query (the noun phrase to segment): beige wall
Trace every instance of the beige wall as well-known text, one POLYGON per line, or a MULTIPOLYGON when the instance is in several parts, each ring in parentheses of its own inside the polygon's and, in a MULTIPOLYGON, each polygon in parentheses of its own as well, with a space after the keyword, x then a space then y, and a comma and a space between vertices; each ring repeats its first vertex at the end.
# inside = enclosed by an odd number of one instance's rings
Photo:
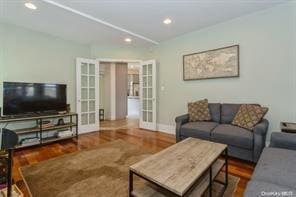
POLYGON ((291 3, 282 5, 223 23, 184 35, 162 43, 155 48, 153 56, 158 60, 159 66, 158 117, 158 122, 162 124, 174 126, 174 118, 179 115, 187 112, 187 103, 199 99, 208 98, 210 102, 237 103, 258 103, 268 107, 267 119, 270 121, 269 135, 272 131, 280 131, 279 125, 281 121, 296 121, 296 46, 296 5, 291 3), (183 55, 232 45, 235 44, 240 44, 240 77, 236 78, 214 79, 203 80, 183 81, 182 75, 183 71, 182 60, 183 55))
POLYGON ((64 40, 57 37, 42 33, 37 32, 13 25, 10 24, 0 23, 0 107, 2 106, 3 92, 2 88, 3 84, 3 81, 41 83, 52 83, 67 84, 67 101, 71 106, 72 111, 76 111, 76 72, 75 63, 77 57, 90 58, 90 47, 86 45, 82 45, 74 42, 64 40))
POLYGON ((147 59, 148 56, 149 58, 149 47, 136 47, 132 45, 113 46, 111 45, 105 46, 101 45, 103 46, 91 46, 91 54, 92 58, 98 58, 122 59, 128 59, 133 60, 138 59, 140 60, 147 59))

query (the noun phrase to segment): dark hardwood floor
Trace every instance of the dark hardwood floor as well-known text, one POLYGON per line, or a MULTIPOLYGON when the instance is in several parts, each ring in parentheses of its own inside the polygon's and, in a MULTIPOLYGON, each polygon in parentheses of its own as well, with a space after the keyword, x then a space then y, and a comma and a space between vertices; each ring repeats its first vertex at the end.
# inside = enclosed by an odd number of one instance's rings
MULTIPOLYGON (((159 132, 154 132, 141 129, 137 128, 128 128, 124 129, 106 130, 91 133, 87 134, 80 135, 78 141, 74 140, 76 139, 49 144, 50 145, 29 148, 15 151, 13 173, 14 180, 21 190, 24 192, 25 196, 29 196, 25 186, 25 184, 19 172, 19 167, 34 164, 40 162, 66 154, 87 149, 96 147, 100 144, 109 142, 115 140, 120 139, 124 140, 129 143, 135 144, 141 146, 157 151, 159 151, 175 143, 175 136, 159 132)), ((254 164, 249 163, 235 159, 230 159, 229 164, 229 173, 240 178, 240 182, 239 182, 235 196, 242 196, 245 189, 246 185, 250 178, 253 172, 254 168, 254 164)))

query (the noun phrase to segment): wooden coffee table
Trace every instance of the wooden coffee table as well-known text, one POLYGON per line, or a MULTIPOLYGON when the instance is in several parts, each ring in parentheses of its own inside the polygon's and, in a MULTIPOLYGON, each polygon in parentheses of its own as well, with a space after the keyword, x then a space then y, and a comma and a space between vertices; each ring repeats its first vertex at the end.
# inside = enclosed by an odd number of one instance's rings
POLYGON ((223 188, 220 194, 222 196, 226 189, 228 184, 228 158, 227 145, 193 138, 187 138, 186 140, 182 141, 147 158, 131 166, 129 170, 129 196, 158 196, 156 195, 165 196, 186 196, 190 195, 195 196, 201 196, 209 187, 209 196, 212 196, 212 186, 214 181, 223 185, 223 188), (140 177, 151 183, 155 187, 149 187, 148 183, 145 189, 133 189, 133 175, 140 177), (225 165, 225 183, 214 179, 215 178, 225 165), (153 188, 161 188, 161 195, 156 193, 160 193, 153 188), (217 159, 224 154, 224 159, 217 159))

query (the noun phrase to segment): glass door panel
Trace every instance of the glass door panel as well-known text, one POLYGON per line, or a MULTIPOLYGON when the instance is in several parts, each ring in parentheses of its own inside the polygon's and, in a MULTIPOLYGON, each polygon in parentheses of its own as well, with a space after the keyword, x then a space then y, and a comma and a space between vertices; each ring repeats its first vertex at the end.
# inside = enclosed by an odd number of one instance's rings
POLYGON ((89 113, 89 124, 95 124, 96 114, 94 113, 89 113))
POLYGON ((95 101, 89 101, 89 112, 95 112, 96 110, 95 105, 95 101))
POLYGON ((87 125, 88 123, 88 114, 82 114, 81 120, 82 124, 83 125, 87 125))
POLYGON ((89 87, 95 87, 95 76, 89 76, 89 87))
POLYGON ((82 89, 83 87, 87 87, 88 85, 88 77, 84 75, 82 75, 81 78, 81 85, 82 89))
POLYGON ((96 75, 95 68, 95 64, 89 64, 89 75, 96 75))
POLYGON ((88 98, 88 88, 86 87, 82 87, 81 90, 81 99, 83 100, 87 100, 88 98))
POLYGON ((86 113, 88 112, 88 101, 81 101, 81 112, 86 113))
POLYGON ((81 63, 81 74, 83 75, 87 75, 88 73, 88 64, 86 63, 81 63))
POLYGON ((95 92, 96 94, 95 88, 90 87, 89 90, 89 99, 95 99, 95 92))

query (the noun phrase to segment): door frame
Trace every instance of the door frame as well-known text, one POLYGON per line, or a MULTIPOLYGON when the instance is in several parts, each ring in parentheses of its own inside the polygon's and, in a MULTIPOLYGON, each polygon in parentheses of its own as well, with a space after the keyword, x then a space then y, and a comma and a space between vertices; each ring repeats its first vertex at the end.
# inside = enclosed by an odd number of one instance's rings
MULTIPOLYGON (((104 58, 98 58, 94 59, 98 62, 98 65, 100 65, 100 62, 118 63, 138 63, 141 67, 141 65, 143 61, 144 60, 134 59, 120 59, 104 58)), ((116 111, 111 111, 111 115, 115 113, 116 111)), ((139 115, 140 113, 141 107, 139 110, 139 115)), ((141 101, 141 96, 140 98, 140 103, 141 101)), ((112 108, 110 109, 112 110, 112 108)), ((114 109, 116 110, 116 108, 114 109)))

